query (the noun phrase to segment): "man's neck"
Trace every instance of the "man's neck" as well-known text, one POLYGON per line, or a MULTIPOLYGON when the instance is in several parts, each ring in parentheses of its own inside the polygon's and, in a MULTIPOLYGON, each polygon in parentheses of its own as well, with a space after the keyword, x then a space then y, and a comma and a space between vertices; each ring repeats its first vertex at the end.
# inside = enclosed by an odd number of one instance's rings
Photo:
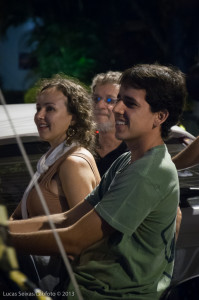
POLYGON ((143 139, 141 142, 140 140, 138 141, 130 142, 126 141, 126 143, 131 152, 131 163, 139 159, 144 156, 145 153, 151 149, 157 146, 163 145, 164 143, 164 142, 161 137, 157 137, 157 138, 146 141, 146 139, 143 139))
POLYGON ((110 131, 106 132, 99 132, 99 148, 96 149, 99 155, 102 157, 106 156, 109 153, 117 148, 122 142, 122 141, 115 138, 115 132, 113 131, 110 131))

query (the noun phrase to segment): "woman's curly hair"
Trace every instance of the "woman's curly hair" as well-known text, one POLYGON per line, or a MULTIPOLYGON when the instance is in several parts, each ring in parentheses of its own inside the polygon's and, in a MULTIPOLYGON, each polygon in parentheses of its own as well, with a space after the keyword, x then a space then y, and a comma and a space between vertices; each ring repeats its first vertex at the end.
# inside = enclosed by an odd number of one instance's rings
POLYGON ((94 148, 95 138, 95 123, 93 118, 93 114, 92 103, 89 94, 85 88, 75 79, 70 78, 65 75, 60 74, 56 74, 51 78, 42 79, 37 85, 38 86, 37 97, 45 90, 54 87, 61 92, 67 97, 68 101, 66 105, 69 112, 74 115, 76 121, 74 125, 69 127, 75 130, 75 135, 67 138, 67 144, 71 144, 72 142, 76 142, 80 146, 84 147, 92 152, 94 148))

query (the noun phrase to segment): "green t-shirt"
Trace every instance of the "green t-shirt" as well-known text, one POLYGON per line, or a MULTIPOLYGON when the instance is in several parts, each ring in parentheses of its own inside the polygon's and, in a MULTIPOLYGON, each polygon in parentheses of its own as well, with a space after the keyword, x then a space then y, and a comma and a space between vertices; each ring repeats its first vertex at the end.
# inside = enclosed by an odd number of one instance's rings
MULTIPOLYGON (((74 272, 81 291, 83 296, 84 300, 127 299, 139 299, 143 300, 147 299, 156 300, 164 289, 169 285, 172 274, 173 267, 175 236, 175 222, 176 214, 179 198, 179 187, 177 171, 164 144, 153 148, 146 153, 142 158, 130 164, 131 154, 130 152, 124 154, 117 159, 106 173, 98 187, 86 198, 89 203, 94 206, 97 213, 109 224, 116 229, 115 233, 90 247, 80 255, 79 259, 74 266, 74 272)), ((70 284, 66 290, 70 291, 74 290, 70 284)), ((76 299, 75 296, 67 299, 76 299)))

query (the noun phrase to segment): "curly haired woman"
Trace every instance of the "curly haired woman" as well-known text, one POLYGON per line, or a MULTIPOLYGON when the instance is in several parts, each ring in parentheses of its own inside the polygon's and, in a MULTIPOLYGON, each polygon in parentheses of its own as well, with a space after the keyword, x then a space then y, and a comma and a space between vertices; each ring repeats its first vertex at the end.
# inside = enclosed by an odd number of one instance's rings
MULTIPOLYGON (((56 74, 52 79, 43 79, 40 83, 36 99, 36 111, 34 119, 41 139, 50 143, 50 148, 48 152, 42 156, 37 165, 37 171, 27 188, 21 201, 11 216, 10 220, 25 219, 45 214, 41 202, 34 184, 37 181, 44 197, 49 210, 51 214, 59 213, 70 209, 85 198, 95 187, 100 182, 100 176, 93 156, 91 152, 94 146, 95 138, 94 122, 92 116, 92 105, 87 92, 81 85, 72 80, 56 74)), ((46 277, 46 272, 45 268, 50 264, 49 257, 41 260, 41 257, 34 257, 33 263, 37 265, 37 272, 39 267, 39 280, 43 275, 43 270, 46 277)), ((47 268, 47 273, 49 272, 49 268, 47 268)), ((53 266, 53 272, 55 271, 53 266)))

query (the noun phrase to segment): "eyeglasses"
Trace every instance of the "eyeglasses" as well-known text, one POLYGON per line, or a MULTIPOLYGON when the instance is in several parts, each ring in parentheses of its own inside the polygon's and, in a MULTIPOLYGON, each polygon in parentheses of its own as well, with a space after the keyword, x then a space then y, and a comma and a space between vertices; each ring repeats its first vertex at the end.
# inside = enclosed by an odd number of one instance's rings
POLYGON ((95 103, 97 103, 102 100, 107 104, 112 106, 116 104, 118 100, 114 98, 109 97, 104 99, 103 97, 95 96, 92 97, 92 98, 95 103))

